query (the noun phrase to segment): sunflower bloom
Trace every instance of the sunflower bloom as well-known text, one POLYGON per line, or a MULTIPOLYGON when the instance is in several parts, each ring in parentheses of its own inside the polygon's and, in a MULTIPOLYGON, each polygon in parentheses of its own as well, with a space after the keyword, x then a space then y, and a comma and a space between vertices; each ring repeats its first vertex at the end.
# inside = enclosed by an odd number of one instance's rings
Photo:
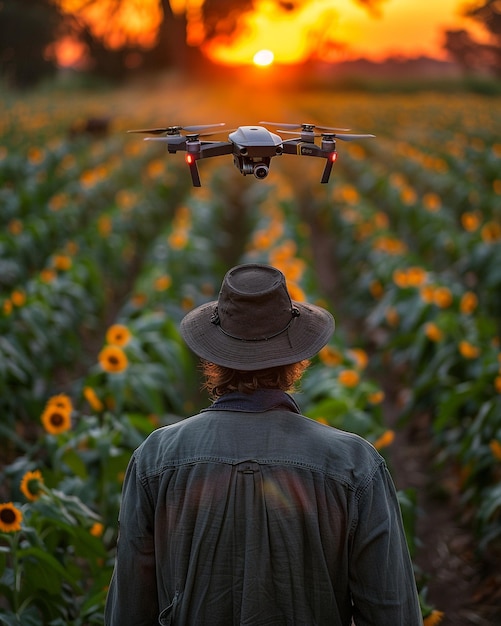
POLYGON ((466 314, 470 314, 477 308, 478 304, 478 299, 475 293, 470 291, 466 291, 462 296, 460 302, 460 309, 461 313, 466 314))
POLYGON ((7 299, 3 302, 2 306, 3 314, 7 316, 11 314, 13 310, 13 305, 11 299, 7 299))
POLYGON ((340 372, 338 376, 338 380, 340 383, 342 385, 349 388, 352 388, 358 385, 360 378, 358 372, 352 369, 345 369, 340 372))
POLYGON ((388 307, 385 313, 385 317, 388 324, 392 327, 396 327, 399 323, 400 319, 399 314, 396 308, 391 306, 389 307, 388 307))
POLYGON ((383 286, 380 281, 376 280, 373 280, 369 286, 369 290, 372 296, 376 299, 377 299, 381 298, 384 292, 384 290, 383 286))
POLYGON ((170 276, 166 275, 162 275, 162 276, 157 277, 154 282, 154 287, 156 291, 164 291, 168 289, 171 285, 172 284, 172 280, 170 276))
POLYGON ((298 302, 302 302, 306 301, 306 296, 304 292, 298 284, 294 282, 289 282, 287 285, 290 295, 292 300, 294 300, 298 302))
POLYGON ((501 393, 501 375, 500 375, 495 378, 494 383, 495 388, 498 393, 501 393))
POLYGON ((492 440, 489 444, 490 449, 494 457, 499 461, 501 461, 501 442, 497 440, 492 440))
POLYGON ((9 223, 8 222, 7 228, 12 235, 19 235, 23 230, 23 224, 21 220, 13 218, 9 223))
POLYGON ((471 359, 476 359, 479 355, 480 351, 478 347, 463 339, 459 344, 459 350, 461 354, 464 358, 471 359))
POLYGON ((104 408, 104 406, 93 388, 89 386, 85 386, 83 390, 83 394, 85 399, 93 410, 97 412, 101 412, 104 408))
POLYGON ((180 250, 186 247, 188 243, 188 232, 184 229, 179 228, 173 231, 168 237, 168 242, 171 248, 175 250, 180 250))
POLYGON ((426 336, 430 341, 437 342, 441 341, 443 338, 443 333, 439 327, 433 322, 429 322, 425 324, 424 331, 426 336))
POLYGON ((53 261, 53 265, 56 270, 64 272, 70 269, 72 265, 72 259, 67 255, 63 254, 59 254, 54 256, 53 261))
POLYGON ((433 192, 429 192, 423 195, 423 202, 424 208, 428 211, 433 213, 439 211, 442 205, 441 200, 439 195, 433 192))
POLYGON ((461 223, 464 229, 468 232, 472 232, 476 231, 479 227, 481 222, 481 216, 478 211, 473 212, 466 212, 461 215, 461 223))
POLYGON ((417 266, 413 266, 408 268, 407 273, 407 277, 408 285, 412 287, 421 287, 425 283, 427 276, 427 272, 421 267, 417 266))
POLYGON ((486 243, 493 243, 499 241, 501 238, 501 226, 498 222, 490 221, 483 226, 481 230, 481 234, 482 240, 486 243))
POLYGON ((451 305, 453 301, 453 297, 451 291, 446 286, 442 286, 436 288, 433 295, 433 300, 436 305, 440 308, 447 308, 451 305))
POLYGON ((367 367, 369 360, 368 354, 363 349, 357 348, 353 348, 348 351, 349 357, 355 362, 356 366, 360 369, 364 369, 367 367))
POLYGON ((54 270, 46 268, 47 269, 43 269, 40 273, 40 280, 45 283, 50 283, 54 281, 56 277, 54 270))
POLYGON ((16 290, 12 292, 11 296, 11 300, 14 305, 18 307, 20 307, 24 305, 26 301, 26 297, 25 293, 19 290, 16 290))
POLYGON ((128 360, 126 355, 122 349, 119 346, 112 345, 108 346, 105 346, 98 355, 98 359, 101 366, 106 372, 113 373, 118 373, 124 371, 128 366, 128 360))
POLYGON ((0 532, 15 532, 21 530, 22 512, 11 502, 0 504, 0 532))
POLYGON ((327 345, 320 350, 318 354, 320 359, 325 366, 335 367, 341 364, 343 360, 343 356, 338 350, 331 346, 327 345))
POLYGON ((430 285, 425 285, 420 288, 419 294, 422 301, 428 304, 432 303, 434 299, 434 287, 430 285))
POLYGON ((370 393, 367 398, 369 403, 373 405, 377 405, 382 403, 385 397, 384 391, 380 390, 377 390, 377 391, 370 393))
POLYGON ((379 450, 387 447, 392 444, 395 438, 395 432, 392 430, 388 430, 380 436, 376 440, 373 444, 376 449, 379 450))
POLYGON ((434 610, 424 619, 423 626, 437 626, 442 620, 445 614, 441 611, 434 610))
POLYGON ((90 534, 95 537, 99 537, 103 534, 104 530, 104 526, 103 524, 99 522, 95 522, 90 529, 90 534))
POLYGON ((73 406, 71 398, 67 395, 62 393, 63 394, 58 394, 53 396, 48 400, 47 405, 58 408, 70 412, 73 410, 73 406))
POLYGON ((109 344, 121 347, 125 347, 129 342, 132 336, 127 326, 120 324, 113 324, 108 330, 106 334, 106 340, 109 344))
POLYGON ((110 217, 106 215, 103 215, 98 218, 97 227, 98 231, 102 238, 107 238, 113 230, 113 225, 112 221, 110 217))
POLYGON ((59 407, 55 405, 48 404, 41 416, 41 421, 46 431, 50 434, 56 435, 65 432, 71 428, 71 411, 59 407))
POLYGON ((398 269, 393 272, 392 278, 394 283, 400 288, 403 289, 409 287, 408 279, 406 270, 398 269))
POLYGON ((21 481, 20 488, 22 492, 28 500, 33 501, 37 500, 40 496, 43 491, 44 481, 41 472, 38 470, 26 472, 21 481))

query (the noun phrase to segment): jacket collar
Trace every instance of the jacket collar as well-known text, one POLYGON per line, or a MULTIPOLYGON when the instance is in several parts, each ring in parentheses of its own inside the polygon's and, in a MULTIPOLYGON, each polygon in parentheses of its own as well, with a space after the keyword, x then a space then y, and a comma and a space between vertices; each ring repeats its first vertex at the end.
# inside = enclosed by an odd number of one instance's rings
POLYGON ((209 407, 202 409, 202 411, 215 410, 225 410, 247 412, 263 412, 281 408, 300 414, 301 412, 300 408, 293 398, 288 394, 282 391, 273 389, 258 389, 252 393, 248 393, 232 392, 220 397, 209 407))

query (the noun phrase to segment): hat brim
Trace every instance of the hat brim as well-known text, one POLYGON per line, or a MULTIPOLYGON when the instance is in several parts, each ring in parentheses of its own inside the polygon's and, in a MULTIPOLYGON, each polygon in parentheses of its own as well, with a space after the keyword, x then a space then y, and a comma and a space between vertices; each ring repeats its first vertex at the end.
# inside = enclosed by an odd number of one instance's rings
POLYGON ((292 303, 299 311, 299 316, 293 318, 288 328, 281 333, 269 339, 249 341, 234 338, 225 334, 219 326, 211 321, 217 302, 213 301, 202 305, 188 313, 181 322, 180 331, 183 338, 191 350, 203 360, 233 369, 250 371, 294 363, 313 357, 328 342, 334 331, 335 325, 334 318, 327 310, 312 304, 292 301, 292 303))

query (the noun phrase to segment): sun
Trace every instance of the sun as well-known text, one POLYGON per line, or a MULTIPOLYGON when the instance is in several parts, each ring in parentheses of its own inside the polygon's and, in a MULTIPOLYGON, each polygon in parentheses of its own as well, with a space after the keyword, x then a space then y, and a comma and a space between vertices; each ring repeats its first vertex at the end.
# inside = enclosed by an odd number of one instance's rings
POLYGON ((268 66, 272 64, 274 60, 274 55, 272 51, 265 49, 263 49, 258 51, 254 54, 253 61, 255 65, 262 66, 268 66))

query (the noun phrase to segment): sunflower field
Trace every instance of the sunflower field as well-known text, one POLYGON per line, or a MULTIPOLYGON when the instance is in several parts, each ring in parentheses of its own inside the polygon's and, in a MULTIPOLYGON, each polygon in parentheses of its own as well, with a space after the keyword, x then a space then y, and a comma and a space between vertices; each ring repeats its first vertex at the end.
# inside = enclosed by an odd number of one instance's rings
MULTIPOLYGON (((153 429, 189 417, 209 401, 201 391, 197 363, 179 336, 179 321, 189 309, 215 297, 226 269, 240 262, 257 261, 273 264, 285 273, 293 299, 318 302, 335 314, 337 329, 332 341, 310 364, 297 397, 304 413, 315 420, 362 435, 378 448, 392 466, 391 451, 400 430, 425 416, 437 470, 448 468, 446 490, 455 492, 478 546, 478 556, 500 552, 501 536, 501 109, 496 99, 466 94, 456 99, 432 92, 413 95, 311 92, 306 95, 291 93, 286 104, 272 96, 265 112, 253 101, 243 110, 238 91, 222 99, 205 91, 203 100, 191 85, 181 94, 168 83, 159 86, 2 96, 0 163, 0 452, 0 624, 79 626, 102 623, 105 597, 113 565, 121 484, 131 453, 153 429), (341 145, 329 185, 319 185, 322 164, 316 159, 275 158, 266 182, 243 177, 224 158, 199 163, 203 187, 194 190, 182 157, 168 155, 162 146, 125 133, 130 128, 180 123, 235 122, 237 112, 248 116, 240 125, 279 115, 286 122, 336 123, 377 135, 377 139, 341 145), (109 115, 101 133, 90 132, 83 121, 109 115), (398 418, 390 423, 386 413, 390 403, 398 418)), ((419 551, 417 493, 403 487, 399 494, 412 557, 419 551)), ((425 624, 434 625, 447 615, 427 602, 428 573, 415 566, 425 624)))

